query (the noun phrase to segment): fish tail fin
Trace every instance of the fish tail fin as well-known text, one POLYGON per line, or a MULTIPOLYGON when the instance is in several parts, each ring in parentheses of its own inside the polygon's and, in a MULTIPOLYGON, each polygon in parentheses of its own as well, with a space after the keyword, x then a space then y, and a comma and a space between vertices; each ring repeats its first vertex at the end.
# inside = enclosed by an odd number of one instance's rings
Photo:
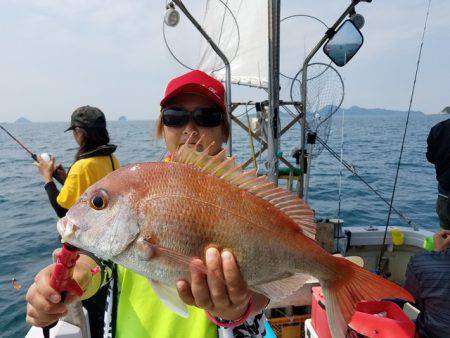
POLYGON ((367 301, 380 300, 386 298, 400 298, 409 301, 413 301, 411 294, 398 285, 370 272, 343 258, 334 257, 336 267, 342 272, 338 274, 342 278, 336 278, 328 280, 321 280, 322 289, 326 302, 326 309, 329 325, 333 338, 341 338, 346 337, 347 325, 350 321, 355 309, 356 304, 361 301, 367 301))

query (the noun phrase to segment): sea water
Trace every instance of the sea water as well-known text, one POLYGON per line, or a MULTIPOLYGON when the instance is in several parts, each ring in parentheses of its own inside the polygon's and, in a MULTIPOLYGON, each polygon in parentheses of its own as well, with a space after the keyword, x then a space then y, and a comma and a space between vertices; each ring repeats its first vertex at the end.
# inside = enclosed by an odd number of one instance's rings
MULTIPOLYGON (((57 218, 48 201, 42 179, 29 156, 10 138, 4 133, 0 133, 0 337, 23 337, 28 329, 25 319, 25 294, 37 272, 51 262, 51 253, 59 245, 55 226, 57 218), (16 291, 10 282, 14 277, 22 287, 16 291)), ((353 164, 357 172, 386 199, 390 201, 405 122, 406 113, 379 116, 356 114, 344 116, 343 159, 353 164)), ((385 226, 388 206, 346 169, 340 170, 339 162, 324 149, 321 154, 312 160, 309 201, 319 218, 335 218, 339 214, 347 226, 385 226), (338 209, 339 183, 342 179, 340 211, 338 209)), ((445 117, 413 114, 409 125, 395 197, 394 206, 415 223, 425 228, 433 230, 438 228, 438 219, 435 213, 435 201, 437 194, 434 167, 426 161, 426 139, 430 128, 445 117)), ((154 121, 118 121, 108 123, 112 143, 118 145, 117 155, 122 165, 139 162, 160 160, 164 153, 164 144, 154 138, 154 121)), ((77 147, 71 132, 63 133, 68 123, 26 123, 3 125, 36 153, 48 152, 56 156, 56 163, 61 162, 66 169, 72 164, 77 147)), ((248 136, 235 125, 233 132, 233 150, 240 162, 246 160, 251 156, 248 136)), ((291 150, 300 145, 299 126, 283 135, 281 147, 284 156, 290 159, 291 150)), ((339 154, 341 147, 341 114, 334 117, 328 144, 339 154)), ((407 225, 394 213, 391 220, 391 225, 407 225)), ((264 169, 264 160, 258 161, 258 165, 264 169)), ((260 149, 260 145, 254 141, 256 150, 260 149)), ((284 117, 283 124, 288 122, 284 117)))

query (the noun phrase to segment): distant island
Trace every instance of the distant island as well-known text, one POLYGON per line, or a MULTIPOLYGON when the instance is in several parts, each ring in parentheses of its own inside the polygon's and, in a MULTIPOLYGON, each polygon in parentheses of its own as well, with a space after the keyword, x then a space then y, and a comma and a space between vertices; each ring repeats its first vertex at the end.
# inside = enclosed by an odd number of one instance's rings
POLYGON ((23 117, 21 117, 17 119, 14 123, 31 123, 31 121, 23 117))
POLYGON ((448 106, 444 108, 441 112, 441 114, 450 114, 450 106, 448 106))
POLYGON ((120 116, 118 120, 119 121, 127 121, 127 118, 124 116, 120 116))
MULTIPOLYGON (((352 106, 348 108, 339 108, 334 114, 334 116, 340 115, 344 111, 345 115, 354 116, 352 115, 358 116, 362 115, 369 116, 378 116, 382 117, 391 116, 397 114, 405 114, 408 112, 406 111, 393 110, 378 108, 365 108, 357 106, 352 106)), ((326 106, 318 113, 321 115, 326 115, 332 110, 336 109, 331 106, 326 106)), ((411 115, 417 114, 422 115, 426 115, 420 111, 411 111, 411 115)), ((290 115, 284 112, 281 112, 281 116, 290 117, 290 115)), ((312 112, 307 112, 308 116, 312 112)))
MULTIPOLYGON (((378 108, 365 108, 357 106, 352 106, 348 108, 340 108, 344 110, 345 114, 354 115, 371 115, 384 116, 394 114, 404 114, 408 112, 406 111, 393 110, 378 108)), ((420 111, 416 111, 412 110, 410 114, 417 114, 424 115, 424 113, 420 111)))

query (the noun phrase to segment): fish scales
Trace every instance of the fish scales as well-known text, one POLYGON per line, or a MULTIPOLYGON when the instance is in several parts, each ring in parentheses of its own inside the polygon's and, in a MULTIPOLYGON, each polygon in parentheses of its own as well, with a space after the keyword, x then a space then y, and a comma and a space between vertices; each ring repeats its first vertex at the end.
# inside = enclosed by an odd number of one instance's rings
MULTIPOLYGON (((289 232, 300 232, 299 227, 269 203, 214 176, 208 176, 196 169, 185 165, 175 164, 158 164, 148 168, 156 173, 161 172, 154 166, 164 166, 163 174, 173 178, 166 182, 156 175, 148 176, 144 172, 147 195, 136 194, 139 207, 146 220, 141 226, 143 235, 157 240, 157 244, 177 251, 191 257, 203 257, 206 247, 213 245, 232 250, 243 269, 243 273, 250 285, 273 280, 271 272, 278 271, 287 261, 298 257, 292 257, 293 252, 289 252, 279 245, 287 239, 277 227, 284 227, 289 232), (282 226, 288 222, 292 223, 291 227, 282 226), (260 266, 267 266, 270 271, 266 271, 260 266), (272 257, 281 257, 272 263, 272 257), (158 188, 163 184, 165 189, 158 188), (242 236, 245 232, 249 236, 242 236)), ((180 276, 171 276, 176 279, 180 276)))

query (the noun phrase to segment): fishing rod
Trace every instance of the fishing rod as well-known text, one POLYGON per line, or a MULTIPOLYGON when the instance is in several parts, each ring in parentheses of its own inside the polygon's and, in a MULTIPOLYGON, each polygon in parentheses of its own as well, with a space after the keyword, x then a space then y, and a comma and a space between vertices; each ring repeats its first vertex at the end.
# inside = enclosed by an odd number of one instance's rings
MULTIPOLYGON (((17 143, 27 152, 29 153, 31 157, 34 161, 38 162, 38 156, 27 147, 21 142, 5 128, 1 125, 0 124, 0 129, 1 129, 17 143)), ((64 180, 60 175, 60 171, 63 170, 61 166, 60 165, 56 167, 55 168, 52 174, 52 175, 59 183, 64 184, 64 180)), ((48 163, 51 161, 51 157, 49 153, 43 153, 39 155, 39 156, 42 160, 48 163)))
POLYGON ((26 151, 29 153, 33 160, 38 161, 37 155, 30 150, 21 142, 5 128, 1 125, 0 124, 0 129, 4 130, 7 134, 8 135, 26 151))

